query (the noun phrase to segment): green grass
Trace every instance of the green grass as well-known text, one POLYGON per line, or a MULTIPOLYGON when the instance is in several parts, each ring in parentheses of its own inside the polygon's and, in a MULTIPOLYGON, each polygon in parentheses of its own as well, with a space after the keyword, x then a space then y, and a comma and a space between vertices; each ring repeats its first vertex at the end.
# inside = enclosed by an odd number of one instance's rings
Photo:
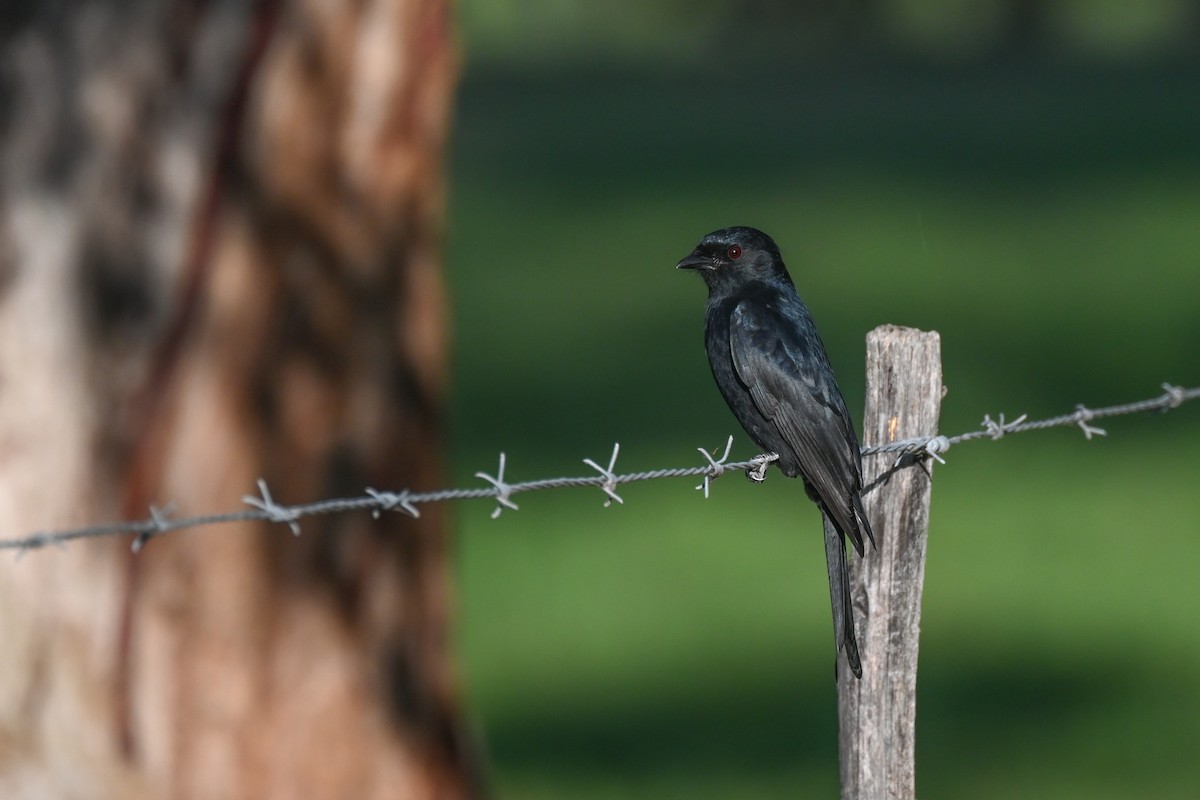
MULTIPOLYGON (((754 452, 716 396, 701 347, 703 285, 671 268, 705 231, 727 224, 754 224, 774 234, 818 320, 852 408, 861 408, 863 334, 885 321, 941 331, 947 387, 941 427, 948 434, 975 427, 984 413, 1039 416, 1153 396, 1162 381, 1200 385, 1200 120, 1194 68, 1030 70, 788 67, 728 73, 468 72, 458 118, 449 242, 456 343, 453 448, 456 484, 468 484, 505 449, 512 479, 586 473, 581 458, 604 459, 617 439, 626 469, 687 465, 735 432, 739 457, 754 452)), ((731 475, 704 501, 686 479, 625 487, 625 505, 604 509, 599 491, 571 490, 520 497, 521 510, 491 521, 485 502, 458 506, 461 652, 470 703, 485 730, 499 795, 512 798, 831 797, 837 786, 833 651, 818 518, 797 485, 775 474, 760 488, 731 475)), ((959 446, 936 471, 922 644, 917 780, 922 797, 1195 797, 1200 718, 1200 406, 1104 421, 1110 437, 1089 442, 1067 429, 959 446)))

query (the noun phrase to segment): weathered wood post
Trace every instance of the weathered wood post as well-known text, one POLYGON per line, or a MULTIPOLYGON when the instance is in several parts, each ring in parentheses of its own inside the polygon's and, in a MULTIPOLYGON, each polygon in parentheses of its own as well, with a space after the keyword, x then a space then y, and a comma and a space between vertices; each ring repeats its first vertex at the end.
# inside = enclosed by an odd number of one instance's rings
MULTIPOLYGON (((868 549, 864 559, 851 559, 851 581, 863 668, 862 680, 844 676, 839 683, 839 735, 841 795, 844 800, 910 800, 915 797, 915 746, 916 681, 921 602, 929 516, 932 464, 906 461, 897 466, 894 455, 872 455, 864 459, 865 507, 876 537, 877 549, 868 549)), ((936 433, 943 392, 939 334, 889 325, 874 329, 867 337, 867 391, 863 430, 864 444, 868 446, 936 433)))

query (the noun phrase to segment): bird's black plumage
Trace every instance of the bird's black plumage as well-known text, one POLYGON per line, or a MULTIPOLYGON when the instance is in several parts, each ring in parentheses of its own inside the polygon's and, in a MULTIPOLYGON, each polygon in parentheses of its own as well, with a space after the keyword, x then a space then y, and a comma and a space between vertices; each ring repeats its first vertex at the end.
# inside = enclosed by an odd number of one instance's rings
POLYGON ((864 553, 864 537, 875 543, 861 503, 862 486, 860 449, 855 430, 813 319, 791 280, 775 242, 763 232, 747 227, 732 227, 709 233, 677 267, 698 271, 708 287, 705 344, 714 378, 733 414, 758 446, 779 456, 776 464, 789 477, 801 476, 808 494, 837 530, 825 541, 836 641, 854 674, 861 677, 861 666, 855 633, 844 539, 848 537, 860 556, 864 553))

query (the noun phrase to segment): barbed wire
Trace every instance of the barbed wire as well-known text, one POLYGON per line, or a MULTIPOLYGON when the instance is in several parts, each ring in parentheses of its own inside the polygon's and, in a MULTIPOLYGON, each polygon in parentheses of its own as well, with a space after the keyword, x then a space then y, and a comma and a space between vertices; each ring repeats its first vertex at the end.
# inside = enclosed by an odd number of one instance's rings
MULTIPOLYGON (((295 536, 301 533, 299 520, 307 517, 364 510, 376 517, 393 510, 419 518, 419 505, 456 500, 492 498, 498 501, 491 518, 498 518, 504 509, 519 510, 512 497, 518 493, 572 487, 599 487, 605 495, 604 506, 625 502, 615 489, 622 484, 667 478, 703 477, 697 488, 708 498, 712 481, 728 471, 745 471, 752 481, 763 482, 768 466, 779 457, 774 454, 763 454, 744 461, 729 462, 734 436, 729 436, 721 456, 717 457, 704 448, 696 448, 707 463, 694 467, 670 468, 619 474, 615 472, 620 445, 615 444, 606 468, 588 457, 582 461, 597 474, 574 477, 559 477, 512 483, 505 481, 506 455, 501 451, 496 475, 481 471, 474 474, 489 486, 416 492, 406 489, 396 492, 367 488, 362 496, 324 500, 305 504, 285 505, 275 502, 264 479, 257 480, 258 495, 247 495, 242 498, 247 508, 235 511, 173 519, 174 503, 163 507, 151 506, 146 519, 99 524, 51 532, 39 532, 20 538, 0 540, 0 550, 16 550, 18 558, 31 549, 64 545, 69 541, 135 533, 132 549, 136 554, 151 539, 173 531, 242 521, 267 521, 287 525, 295 536)), ((861 448, 863 456, 895 454, 897 466, 905 459, 933 458, 944 464, 943 455, 955 444, 981 439, 999 440, 1006 435, 1055 427, 1078 426, 1087 438, 1106 435, 1105 430, 1089 424, 1096 419, 1153 411, 1167 411, 1200 397, 1200 387, 1187 389, 1163 383, 1164 394, 1150 399, 1093 410, 1078 404, 1072 413, 1030 422, 1025 414, 1010 422, 1001 413, 997 421, 985 414, 980 429, 953 436, 930 435, 861 448)))
POLYGON ((1066 426, 1079 426, 1088 441, 1094 436, 1107 436, 1105 430, 1089 424, 1092 420, 1151 411, 1167 411, 1178 407, 1187 401, 1200 398, 1200 387, 1187 389, 1163 383, 1164 394, 1150 399, 1092 410, 1079 403, 1071 413, 1036 421, 1026 421, 1028 415, 1024 414, 1009 423, 1001 412, 997 421, 985 414, 981 429, 950 437, 933 435, 862 448, 863 455, 896 453, 900 456, 923 453, 945 464, 939 456, 953 445, 972 440, 987 438, 998 440, 1008 434, 1066 426))

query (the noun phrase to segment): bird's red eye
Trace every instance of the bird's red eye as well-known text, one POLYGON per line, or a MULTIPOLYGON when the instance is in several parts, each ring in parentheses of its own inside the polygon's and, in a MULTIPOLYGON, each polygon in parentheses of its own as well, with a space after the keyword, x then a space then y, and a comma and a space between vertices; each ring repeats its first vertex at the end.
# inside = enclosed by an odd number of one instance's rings
POLYGON ((727 250, 727 255, 730 260, 736 260, 740 258, 742 254, 742 248, 736 244, 730 246, 727 250))

